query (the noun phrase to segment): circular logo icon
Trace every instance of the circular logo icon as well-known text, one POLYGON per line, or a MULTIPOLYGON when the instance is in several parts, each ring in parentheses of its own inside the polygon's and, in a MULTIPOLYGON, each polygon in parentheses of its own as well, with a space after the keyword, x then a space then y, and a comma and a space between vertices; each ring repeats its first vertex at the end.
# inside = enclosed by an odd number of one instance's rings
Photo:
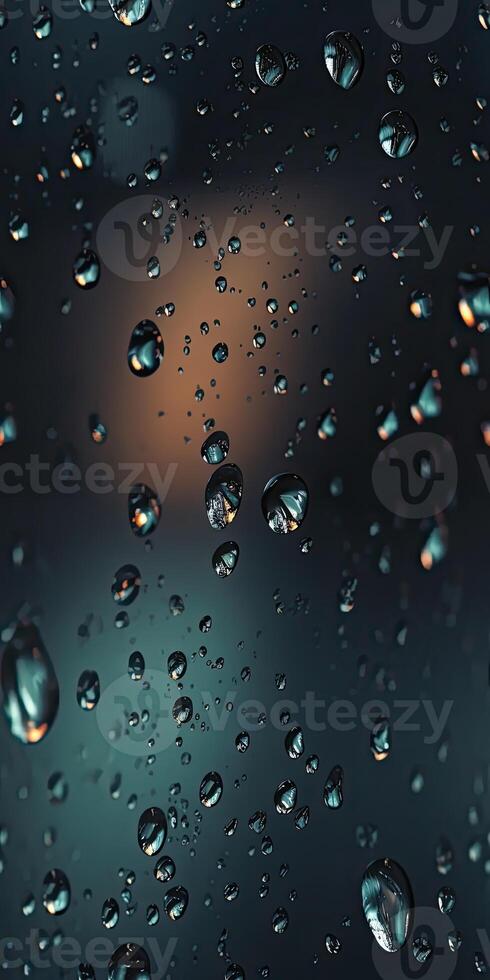
POLYGON ((373 940, 372 953, 373 963, 381 980, 421 980, 426 977, 430 980, 449 980, 457 966, 457 953, 451 951, 448 942, 448 934, 455 927, 447 915, 443 915, 433 907, 420 907, 413 909, 412 929, 409 938, 402 948, 395 952, 387 952, 381 948, 377 942, 373 940), (412 940, 424 936, 431 948, 430 955, 417 957, 413 952, 412 940))
POLYGON ((458 6, 458 0, 372 0, 373 12, 380 27, 391 37, 403 43, 420 44, 432 43, 439 39, 451 29, 456 17, 458 6))
POLYGON ((111 272, 127 281, 140 282, 148 280, 150 267, 155 268, 155 258, 158 262, 161 277, 169 273, 176 265, 180 257, 182 248, 182 228, 179 215, 173 214, 175 221, 169 222, 164 212, 163 217, 155 217, 152 211, 155 199, 150 195, 140 195, 133 198, 125 198, 108 211, 98 226, 96 237, 97 250, 100 258, 111 272))
POLYGON ((155 755, 167 749, 174 741, 177 731, 176 724, 172 716, 173 699, 168 692, 168 677, 163 671, 145 671, 143 681, 133 681, 127 673, 112 682, 102 694, 96 709, 97 722, 101 734, 111 747, 125 754, 135 756, 146 756, 155 755))
POLYGON ((457 489, 458 469, 455 453, 449 442, 437 433, 421 432, 396 439, 382 449, 374 463, 372 471, 373 488, 380 502, 390 511, 400 517, 419 520, 442 513, 452 502, 457 489))

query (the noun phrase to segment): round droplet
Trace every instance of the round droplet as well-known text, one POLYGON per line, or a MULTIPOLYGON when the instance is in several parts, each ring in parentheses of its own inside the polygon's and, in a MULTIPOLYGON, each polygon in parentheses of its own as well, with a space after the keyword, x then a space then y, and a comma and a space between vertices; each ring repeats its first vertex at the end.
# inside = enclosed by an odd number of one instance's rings
POLYGON ((392 158, 397 159, 403 158, 412 152, 418 142, 418 131, 414 120, 407 112, 400 110, 392 110, 384 115, 381 120, 379 130, 379 142, 385 153, 392 158))
POLYGON ((212 560, 212 564, 215 572, 218 576, 223 578, 231 575, 235 568, 239 557, 239 548, 237 542, 229 541, 221 544, 214 552, 212 560))
POLYGON ((133 374, 142 377, 148 377, 155 373, 159 367, 164 354, 164 344, 159 330, 153 321, 144 319, 133 330, 128 349, 128 364, 133 374))
POLYGON ((260 81, 266 86, 273 87, 281 83, 285 76, 286 70, 286 66, 284 58, 280 50, 275 46, 271 44, 263 44, 257 50, 255 60, 255 64, 256 72, 260 81))
POLYGON ((175 886, 167 891, 163 900, 163 909, 170 920, 175 921, 183 916, 186 910, 188 903, 188 892, 183 886, 175 886))
POLYGON ((227 344, 223 342, 219 342, 219 343, 215 345, 212 351, 212 356, 214 361, 219 364, 223 363, 227 360, 229 351, 227 344))
POLYGON ((355 36, 348 32, 334 31, 327 36, 324 45, 324 58, 327 69, 334 82, 345 90, 351 89, 358 81, 362 73, 364 61, 361 45, 355 36))
POLYGON ((77 701, 79 705, 83 710, 90 711, 97 705, 100 697, 100 684, 97 672, 90 670, 86 670, 80 675, 77 686, 77 701))
POLYGON ((93 289, 97 284, 100 277, 100 265, 99 260, 95 252, 88 248, 84 248, 79 254, 75 260, 73 267, 73 276, 74 280, 79 287, 83 289, 93 289))
POLYGON ((240 469, 234 464, 226 464, 215 471, 208 482, 205 493, 205 502, 208 519, 211 526, 217 530, 222 530, 234 520, 240 506, 243 489, 243 478, 240 469))
POLYGON ((199 794, 200 801, 203 806, 210 808, 216 805, 221 798, 223 791, 223 783, 221 777, 218 772, 210 771, 203 779, 200 785, 199 794))
POLYGON ((67 910, 70 904, 71 894, 70 884, 64 872, 58 869, 52 869, 47 874, 44 880, 42 899, 44 907, 49 914, 54 915, 61 915, 67 910))
POLYGON ((19 624, 12 638, 4 650, 0 674, 3 693, 3 709, 12 735, 25 744, 31 744, 41 741, 49 731, 56 717, 59 703, 59 687, 52 663, 37 628, 32 624, 19 624))
POLYGON ((137 597, 140 590, 141 578, 139 570, 137 567, 131 564, 127 564, 120 567, 115 573, 111 588, 113 600, 120 606, 129 606, 137 597))
POLYGON ((117 948, 110 959, 108 966, 108 980, 151 980, 150 962, 147 954, 143 948, 133 943, 125 943, 117 948))
POLYGON ((158 525, 161 514, 161 506, 158 497, 154 491, 144 484, 137 484, 131 490, 128 499, 128 509, 130 526, 136 536, 143 537, 153 533, 158 525))
POLYGON ((202 459, 208 464, 213 465, 222 463, 227 457, 229 450, 229 436, 224 432, 218 431, 212 433, 203 443, 201 449, 202 459))
POLYGON ((363 877, 361 890, 364 915, 375 939, 381 948, 388 952, 397 952, 406 941, 409 930, 413 905, 413 898, 410 883, 403 869, 394 861, 388 858, 378 860, 369 865, 363 877))
POLYGON ((167 835, 167 820, 165 815, 161 809, 157 807, 150 807, 144 811, 139 820, 138 829, 138 842, 141 849, 147 856, 155 856, 162 848, 167 835))
POLYGON ((284 473, 274 477, 267 483, 262 496, 262 510, 269 527, 276 533, 285 534, 297 530, 302 524, 307 512, 309 495, 306 485, 300 477, 290 473, 284 473))

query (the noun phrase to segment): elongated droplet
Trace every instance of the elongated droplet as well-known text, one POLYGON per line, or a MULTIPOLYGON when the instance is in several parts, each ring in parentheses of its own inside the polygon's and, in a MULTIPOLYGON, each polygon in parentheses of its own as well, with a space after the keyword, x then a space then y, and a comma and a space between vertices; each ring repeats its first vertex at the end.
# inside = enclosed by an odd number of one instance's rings
POLYGON ((363 69, 364 60, 362 49, 356 37, 348 32, 334 31, 327 36, 324 46, 324 58, 327 69, 334 82, 345 90, 351 89, 359 79, 363 69))
POLYGON ((307 512, 309 496, 308 490, 303 480, 294 474, 284 473, 274 477, 269 481, 264 489, 262 497, 262 508, 263 514, 270 528, 276 533, 286 534, 298 529, 302 524, 307 512))
POLYGON ((108 980, 150 980, 150 963, 149 958, 145 950, 136 944, 132 943, 125 943, 114 951, 108 965, 108 980))
POLYGON ((90 711, 97 705, 100 697, 100 684, 98 674, 93 670, 86 670, 80 675, 77 686, 77 701, 79 705, 83 710, 90 711))
POLYGON ((215 471, 208 482, 205 493, 205 502, 208 519, 211 526, 217 530, 222 530, 234 520, 240 506, 243 489, 243 479, 241 471, 235 464, 226 464, 215 471))
POLYGON ((288 814, 293 810, 296 804, 297 796, 297 788, 294 782, 289 779, 285 779, 277 788, 274 795, 274 802, 276 810, 279 814, 288 814))
POLYGON ((138 842, 141 849, 147 856, 154 856, 161 850, 165 841, 167 834, 167 820, 165 815, 161 809, 157 807, 150 807, 144 811, 140 818, 138 826, 138 842))
POLYGON ((219 773, 213 771, 208 773, 203 779, 200 785, 199 795, 201 804, 208 808, 215 806, 221 798, 223 791, 223 784, 222 779, 219 773))
POLYGON ((1 670, 1 681, 4 699, 3 709, 12 734, 23 743, 31 744, 41 741, 49 731, 56 717, 59 704, 59 687, 52 663, 37 628, 32 624, 19 624, 3 655, 1 670))
POLYGON ((337 809, 341 807, 343 803, 343 770, 341 766, 335 766, 331 771, 326 781, 324 788, 324 801, 326 806, 331 809, 337 809))
POLYGON ((55 868, 49 871, 44 879, 42 900, 44 907, 49 914, 54 915, 61 915, 68 909, 71 898, 71 891, 69 882, 63 871, 55 868))
POLYGON ((234 570, 238 561, 239 553, 239 548, 237 542, 229 541, 218 546, 213 555, 212 563, 215 573, 220 577, 228 577, 234 570))
POLYGON ((182 886, 175 886, 167 891, 163 900, 163 907, 168 918, 174 921, 183 916, 187 908, 189 896, 187 890, 182 886))
POLYGON ((154 531, 158 525, 161 514, 161 506, 157 494, 149 487, 144 484, 139 484, 132 487, 128 500, 128 509, 130 525, 135 535, 139 537, 143 537, 148 535, 154 531))
POLYGON ((155 373, 159 367, 164 354, 164 344, 159 330, 153 321, 144 319, 134 328, 129 342, 127 359, 129 367, 132 373, 140 377, 148 377, 155 373))
POLYGON ((413 896, 409 881, 403 869, 393 860, 387 858, 378 860, 369 865, 363 877, 361 890, 364 915, 375 939, 381 948, 388 952, 397 952, 406 941, 409 930, 413 905, 413 896))
POLYGON ((113 598, 116 603, 121 606, 129 606, 137 597, 139 593, 141 582, 141 576, 137 567, 131 564, 127 564, 122 566, 116 571, 111 588, 113 598))

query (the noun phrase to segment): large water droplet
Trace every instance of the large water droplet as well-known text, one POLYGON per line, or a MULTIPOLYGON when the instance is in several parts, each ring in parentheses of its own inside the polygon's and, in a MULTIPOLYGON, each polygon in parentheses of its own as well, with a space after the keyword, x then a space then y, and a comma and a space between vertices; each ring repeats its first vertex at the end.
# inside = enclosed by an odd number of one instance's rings
POLYGON ((382 117, 379 129, 379 142, 385 153, 392 158, 403 158, 412 152, 416 145, 418 138, 418 130, 413 118, 404 110, 391 110, 382 117))
POLYGON ((355 36, 348 32, 334 31, 327 36, 324 45, 324 58, 327 69, 334 82, 345 90, 351 89, 359 79, 362 73, 364 60, 362 49, 359 42, 355 36))
POLYGON ((161 850, 165 841, 167 834, 167 823, 166 816, 160 808, 156 807, 150 807, 144 811, 139 820, 138 829, 138 842, 141 849, 147 856, 154 856, 161 850))
POLYGON ((234 520, 240 506, 243 489, 243 479, 241 471, 235 464, 226 464, 215 471, 208 482, 205 493, 205 502, 208 519, 212 527, 217 530, 222 530, 234 520))
POLYGON ((161 506, 157 495, 151 488, 144 484, 137 484, 131 490, 128 499, 128 509, 130 525, 135 535, 139 537, 143 537, 153 533, 158 525, 161 514, 161 506))
POLYGON ((128 364, 133 374, 142 377, 149 377, 158 369, 164 354, 164 344, 159 330, 153 321, 145 319, 139 322, 132 332, 128 349, 128 364))
POLYGON ((32 624, 19 624, 3 655, 1 670, 1 681, 4 699, 3 707, 12 735, 25 743, 36 743, 43 739, 51 727, 57 714, 59 702, 59 687, 52 663, 37 628, 32 624))
POLYGON ((269 481, 264 489, 262 497, 262 510, 269 527, 276 533, 285 534, 294 531, 301 526, 307 512, 309 495, 306 485, 300 477, 289 473, 284 473, 274 477, 269 481))
POLYGON ((257 50, 255 60, 255 64, 256 72, 260 81, 265 85, 271 87, 277 86, 284 79, 286 71, 286 66, 284 58, 280 50, 275 46, 271 44, 263 44, 257 50))
POLYGON ((364 915, 376 941, 387 952, 397 952, 405 943, 409 930, 413 905, 413 897, 411 887, 404 870, 394 861, 388 858, 378 860, 369 865, 363 877, 361 890, 364 915))
POLYGON ((125 26, 133 26, 141 22, 147 17, 151 7, 151 0, 109 0, 110 5, 117 20, 125 26))
POLYGON ((145 950, 136 944, 132 943, 126 943, 117 948, 114 952, 108 964, 108 980, 150 980, 150 963, 149 958, 145 950))

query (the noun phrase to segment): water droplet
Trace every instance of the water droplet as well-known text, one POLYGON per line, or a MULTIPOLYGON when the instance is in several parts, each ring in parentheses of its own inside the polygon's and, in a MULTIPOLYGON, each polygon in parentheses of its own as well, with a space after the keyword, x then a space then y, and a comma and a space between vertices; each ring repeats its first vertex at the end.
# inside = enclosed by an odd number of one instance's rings
POLYGON ((142 377, 148 377, 155 373, 159 367, 164 354, 164 344, 159 330, 153 321, 145 319, 139 322, 131 334, 127 357, 129 368, 134 375, 142 377))
POLYGON ((148 955, 143 948, 133 943, 125 943, 116 949, 110 959, 108 966, 108 980, 151 980, 150 963, 148 955))
POLYGON ((172 858, 168 856, 164 856, 158 860, 154 870, 154 875, 157 880, 165 883, 173 879, 176 871, 176 867, 172 858))
POLYGON ((289 779, 285 779, 277 788, 274 795, 274 803, 277 812, 281 814, 287 814, 291 812, 296 805, 297 795, 297 789, 295 783, 289 779))
POLYGON ((389 721, 385 718, 380 718, 374 722, 371 732, 370 741, 370 745, 371 751, 376 761, 383 761, 388 757, 390 750, 391 734, 389 721))
POLYGON ((361 890, 364 915, 375 939, 381 948, 388 952, 399 951, 407 939, 411 918, 411 910, 413 906, 413 899, 411 887, 404 870, 395 862, 390 859, 380 859, 369 865, 363 877, 361 890))
POLYGON ((167 835, 167 823, 166 816, 160 808, 156 807, 150 807, 144 811, 139 820, 138 829, 138 842, 141 849, 147 856, 153 856, 159 853, 163 846, 167 835))
POLYGON ((439 910, 443 914, 450 914, 454 908, 456 900, 456 896, 454 891, 451 887, 445 886, 439 890, 437 898, 439 910))
POLYGON ((116 18, 122 25, 130 27, 142 22, 147 17, 151 7, 151 0, 109 0, 111 7, 116 18))
POLYGON ((76 284, 83 289, 93 289, 97 284, 100 277, 100 263, 95 251, 84 247, 75 260, 73 267, 73 277, 76 284))
POLYGON ((335 766, 331 771, 326 781, 323 792, 325 805, 331 809, 337 809, 341 807, 343 803, 343 770, 341 766, 335 766))
POLYGON ((324 45, 324 54, 325 64, 330 75, 334 82, 345 90, 351 89, 358 81, 362 73, 364 61, 363 53, 360 43, 354 35, 348 32, 334 31, 327 36, 324 45))
POLYGON ((220 577, 227 577, 232 574, 238 561, 239 555, 239 548, 237 543, 232 541, 221 543, 215 551, 212 558, 212 563, 215 573, 220 577))
POLYGON ((226 464, 215 471, 208 482, 205 493, 205 502, 208 519, 211 526, 217 530, 222 530, 234 520, 240 506, 243 489, 243 478, 240 470, 235 464, 226 464))
POLYGON ((304 751, 304 737, 302 729, 298 726, 294 726, 287 734, 285 738, 285 745, 287 753, 291 759, 296 759, 300 758, 304 751))
POLYGON ((216 805, 221 798, 223 791, 223 784, 220 774, 214 771, 210 771, 203 779, 200 784, 199 795, 200 801, 203 806, 210 808, 216 805))
POLYGON ((418 131, 414 120, 406 111, 398 110, 392 110, 384 115, 381 120, 379 130, 379 141, 385 153, 392 158, 397 159, 403 158, 412 152, 418 142, 418 131))
POLYGON ((100 684, 98 674, 92 670, 86 670, 80 675, 77 686, 77 701, 79 705, 83 710, 90 711, 97 705, 100 695, 100 684))
POLYGON ((101 920, 104 927, 109 930, 115 927, 119 920, 119 907, 117 901, 111 897, 104 901, 101 914, 101 920))
POLYGON ((67 910, 70 904, 71 896, 71 891, 69 882, 64 872, 58 869, 51 869, 44 878, 42 900, 44 907, 49 914, 54 915, 61 915, 67 910))
POLYGON ((226 458, 229 451, 229 437, 225 432, 221 431, 211 433, 203 443, 201 449, 201 454, 204 461, 210 465, 221 464, 226 458))
POLYGON ((120 567, 115 573, 111 588, 112 596, 114 600, 118 605, 125 606, 129 606, 137 597, 139 593, 141 581, 140 573, 138 568, 131 564, 127 564, 120 567))
POLYGON ((187 669, 187 660, 185 654, 180 651, 174 651, 169 655, 167 663, 168 674, 173 681, 180 680, 184 675, 187 669))
POLYGON ((137 484, 131 490, 128 499, 128 509, 130 526, 136 536, 143 537, 154 532, 158 525, 161 514, 161 507, 160 502, 155 492, 150 488, 144 484, 137 484))
POLYGON ((88 170, 93 166, 96 154, 94 137, 91 131, 86 127, 82 125, 75 130, 70 147, 70 153, 73 164, 80 170, 88 170))
POLYGON ((262 510, 269 527, 276 533, 286 534, 299 528, 305 518, 308 506, 309 494, 305 482, 299 477, 290 473, 284 473, 274 477, 269 481, 264 489, 262 497, 262 510))
POLYGON ((56 717, 59 703, 59 687, 52 663, 37 628, 32 624, 19 624, 12 638, 5 649, 1 666, 1 682, 4 700, 3 709, 12 735, 24 743, 31 744, 41 741, 49 731, 56 717))
POLYGON ((275 46, 271 44, 263 44, 257 50, 255 60, 255 66, 257 75, 260 81, 265 85, 271 87, 276 86, 282 82, 285 76, 286 70, 286 66, 284 58, 280 50, 275 46))
POLYGON ((166 892, 163 901, 163 909, 170 920, 175 921, 183 916, 187 908, 189 896, 187 890, 182 886, 175 886, 166 892))

